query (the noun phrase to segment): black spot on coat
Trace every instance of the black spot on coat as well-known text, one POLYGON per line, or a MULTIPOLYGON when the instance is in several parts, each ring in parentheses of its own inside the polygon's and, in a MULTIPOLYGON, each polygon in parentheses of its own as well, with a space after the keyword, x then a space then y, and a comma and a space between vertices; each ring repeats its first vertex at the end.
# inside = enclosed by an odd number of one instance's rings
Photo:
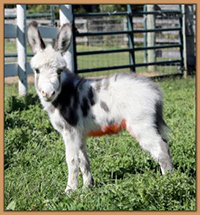
POLYGON ((107 105, 104 101, 100 101, 100 105, 102 109, 106 112, 109 112, 109 109, 107 105))
POLYGON ((90 107, 88 101, 89 100, 85 97, 84 97, 81 104, 81 109, 84 117, 86 117, 88 114, 90 107))
POLYGON ((94 97, 93 88, 90 86, 88 93, 88 98, 90 102, 91 105, 93 106, 95 104, 94 97))

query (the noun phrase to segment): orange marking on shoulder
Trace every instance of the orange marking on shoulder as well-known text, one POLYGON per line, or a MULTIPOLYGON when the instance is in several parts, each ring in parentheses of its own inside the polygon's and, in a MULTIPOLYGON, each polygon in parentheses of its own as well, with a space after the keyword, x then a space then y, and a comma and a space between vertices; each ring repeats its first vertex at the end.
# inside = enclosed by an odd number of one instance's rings
POLYGON ((123 119, 121 123, 122 124, 116 125, 111 125, 103 127, 99 130, 95 131, 90 131, 88 134, 88 136, 101 136, 106 135, 117 134, 120 130, 125 129, 126 129, 126 121, 123 119))

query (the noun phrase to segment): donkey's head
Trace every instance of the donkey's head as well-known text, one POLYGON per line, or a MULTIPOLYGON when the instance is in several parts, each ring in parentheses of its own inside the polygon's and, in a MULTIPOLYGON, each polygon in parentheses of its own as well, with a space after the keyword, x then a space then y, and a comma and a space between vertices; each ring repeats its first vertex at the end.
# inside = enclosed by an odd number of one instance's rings
POLYGON ((29 25, 27 33, 28 41, 32 49, 34 56, 31 60, 31 66, 34 71, 35 75, 35 83, 36 89, 39 95, 46 101, 52 101, 56 98, 59 93, 61 89, 61 72, 67 67, 66 62, 63 57, 63 55, 69 47, 71 41, 72 33, 70 24, 64 24, 59 32, 57 37, 53 46, 49 45, 47 47, 41 37, 38 27, 37 22, 33 21, 29 25))

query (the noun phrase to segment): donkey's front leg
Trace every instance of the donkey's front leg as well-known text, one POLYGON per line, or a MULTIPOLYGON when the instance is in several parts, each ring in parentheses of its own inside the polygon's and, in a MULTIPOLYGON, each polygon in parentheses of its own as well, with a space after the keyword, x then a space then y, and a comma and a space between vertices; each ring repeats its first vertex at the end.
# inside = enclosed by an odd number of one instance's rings
POLYGON ((94 183, 92 175, 90 170, 90 166, 89 161, 86 150, 86 142, 87 141, 83 140, 83 144, 80 149, 79 152, 79 164, 81 172, 82 172, 83 182, 84 187, 91 187, 93 184, 94 183))
POLYGON ((65 190, 66 193, 70 193, 69 192, 77 189, 78 185, 79 164, 79 152, 81 144, 81 138, 73 132, 71 133, 66 132, 64 136, 63 134, 65 144, 66 160, 68 167, 68 179, 67 186, 65 190))

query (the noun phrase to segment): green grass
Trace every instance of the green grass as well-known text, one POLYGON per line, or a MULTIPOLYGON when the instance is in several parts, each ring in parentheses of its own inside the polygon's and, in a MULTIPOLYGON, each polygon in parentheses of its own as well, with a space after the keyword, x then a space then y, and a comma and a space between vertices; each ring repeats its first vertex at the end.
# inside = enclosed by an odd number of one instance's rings
MULTIPOLYGON (((126 65, 130 64, 129 59, 129 53, 127 52, 122 52, 120 53, 102 54, 94 55, 78 56, 77 61, 78 69, 98 68, 102 67, 106 67, 117 66, 126 65)), ((176 65, 174 66, 165 66, 161 65, 163 66, 156 66, 155 69, 155 75, 173 74, 179 72, 176 65)), ((79 45, 78 44, 77 49, 78 52, 83 51, 90 51, 105 50, 116 49, 120 49, 123 47, 115 47, 111 46, 103 47, 89 46, 79 45)), ((102 76, 114 73, 117 71, 121 71, 121 69, 117 70, 103 71, 98 72, 90 73, 83 74, 83 76, 89 76, 87 75, 96 76, 102 76)), ((137 64, 144 63, 144 51, 136 51, 135 54, 135 61, 137 64)), ((147 71, 147 69, 143 67, 136 67, 136 71, 139 73, 142 73, 147 71)), ((158 57, 157 56, 156 61, 171 61, 169 60, 171 59, 162 57, 158 57)), ((131 69, 123 69, 123 71, 128 71, 131 69)))
POLYGON ((33 86, 30 86, 29 95, 24 98, 17 97, 17 85, 11 85, 5 86, 5 143, 4 147, 5 151, 4 162, 4 190, 5 210, 123 210, 196 210, 196 160, 195 125, 195 78, 190 78, 186 79, 170 79, 159 82, 163 90, 164 98, 164 112, 165 118, 171 130, 169 142, 173 162, 176 170, 170 175, 161 176, 159 167, 146 152, 143 151, 135 140, 131 138, 127 132, 123 132, 118 135, 110 136, 106 136, 99 138, 90 138, 88 141, 88 151, 91 163, 91 168, 95 182, 93 189, 81 189, 82 184, 81 175, 79 179, 80 183, 77 191, 68 196, 64 194, 67 180, 67 167, 65 161, 64 145, 61 137, 52 127, 45 112, 42 109, 33 86))

